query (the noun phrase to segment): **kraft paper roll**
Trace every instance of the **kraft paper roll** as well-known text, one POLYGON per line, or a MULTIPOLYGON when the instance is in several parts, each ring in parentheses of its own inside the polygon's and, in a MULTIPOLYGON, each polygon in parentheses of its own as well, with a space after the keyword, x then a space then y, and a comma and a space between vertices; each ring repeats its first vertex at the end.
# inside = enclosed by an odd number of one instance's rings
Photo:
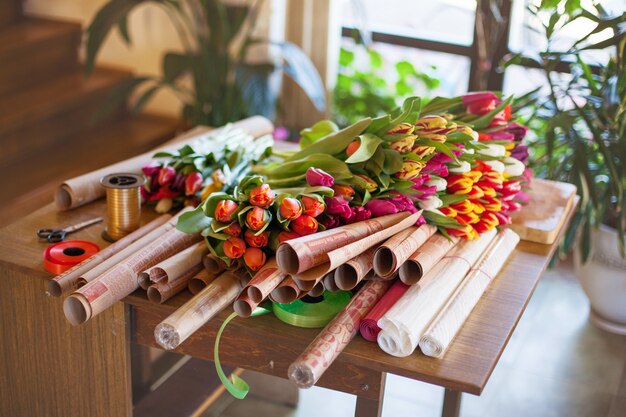
POLYGON ((425 224, 418 227, 411 227, 395 235, 378 247, 374 255, 373 264, 373 268, 377 275, 383 278, 391 278, 400 267, 408 260, 410 256, 424 244, 437 230, 435 226, 425 224))
POLYGON ((381 329, 377 341, 382 350, 394 356, 403 357, 410 355, 416 348, 420 339, 428 326, 441 310, 472 266, 486 250, 494 239, 496 231, 492 230, 483 234, 476 240, 460 242, 452 253, 444 258, 427 274, 420 281, 417 285, 413 285, 377 323, 381 329))
POLYGON ((252 301, 258 303, 262 302, 287 276, 279 270, 274 257, 271 257, 266 263, 254 276, 250 281, 245 290, 252 301))
MULTIPOLYGON (((143 166, 152 160, 152 156, 157 152, 163 151, 170 152, 178 149, 185 144, 197 144, 208 136, 217 134, 227 127, 211 130, 206 127, 197 127, 175 139, 175 143, 154 150, 143 154, 77 177, 67 180, 57 188, 55 195, 56 206, 60 210, 66 210, 78 207, 105 196, 105 191, 99 184, 99 179, 113 172, 126 172, 140 174, 143 166)), ((240 129, 255 137, 271 134, 274 128, 270 121, 260 116, 254 116, 234 123, 227 128, 240 129)))
POLYGON ((441 312, 429 326, 420 340, 419 344, 420 348, 425 355, 439 358, 443 357, 452 342, 487 288, 500 271, 518 244, 520 239, 516 233, 508 228, 498 234, 493 245, 488 250, 483 257, 469 272, 441 312))
POLYGON ((209 250, 205 242, 201 241, 153 266, 146 270, 141 272, 138 276, 139 285, 143 288, 142 283, 149 282, 148 286, 162 281, 167 282, 175 280, 182 275, 187 272, 193 267, 201 263, 204 256, 209 250))
POLYGON ((184 290, 188 285, 191 278, 199 273, 203 268, 202 264, 197 264, 182 274, 173 278, 171 277, 167 280, 162 280, 150 286, 147 290, 147 296, 150 301, 156 303, 163 303, 184 290))
POLYGON ((349 302, 351 298, 351 293, 346 291, 330 292, 326 291, 319 297, 305 297, 288 304, 274 303, 272 309, 276 317, 280 320, 286 323, 297 327, 312 328, 321 328, 327 325, 349 302))
POLYGON ((438 233, 435 233, 401 265, 398 271, 400 279, 408 285, 414 285, 426 274, 447 254, 452 250, 454 246, 459 240, 457 237, 448 238, 438 233))
POLYGON ((373 262, 374 254, 378 248, 372 247, 366 251, 337 268, 334 275, 334 283, 339 289, 346 290, 350 290, 356 287, 360 281, 364 280, 373 267, 373 262))
POLYGON ((227 269, 227 265, 222 259, 215 255, 208 253, 203 259, 203 264, 205 268, 210 272, 215 273, 219 273, 227 269))
POLYGON ((87 272, 113 256, 147 234, 166 223, 172 216, 168 214, 164 214, 125 237, 110 245, 94 255, 56 277, 48 283, 47 294, 57 297, 76 288, 76 280, 83 274, 87 272))
POLYGON ((188 290, 194 295, 198 293, 215 279, 217 278, 222 271, 215 273, 210 272, 206 269, 202 269, 201 271, 191 278, 188 284, 188 290))
POLYGON ((369 281, 361 288, 346 307, 324 328, 305 350, 289 367, 288 374, 289 379, 300 388, 309 388, 314 385, 354 337, 358 331, 360 321, 378 301, 392 284, 387 281, 369 281))
POLYGON ((300 290, 298 286, 291 276, 287 276, 271 293, 271 297, 272 301, 285 304, 292 302, 301 297, 304 293, 300 290))

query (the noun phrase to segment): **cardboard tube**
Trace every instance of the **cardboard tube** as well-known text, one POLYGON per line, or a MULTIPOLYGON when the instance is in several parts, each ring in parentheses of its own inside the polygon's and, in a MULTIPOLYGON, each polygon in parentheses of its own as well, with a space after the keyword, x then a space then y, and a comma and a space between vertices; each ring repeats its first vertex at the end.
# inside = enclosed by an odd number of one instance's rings
POLYGON ((409 257, 429 239, 436 231, 436 226, 424 224, 418 227, 413 226, 402 231, 392 237, 380 246, 375 252, 373 262, 373 268, 377 275, 383 278, 391 278, 396 271, 406 262, 409 257))
POLYGON ((218 273, 227 269, 227 265, 222 259, 217 256, 213 254, 209 253, 204 256, 203 261, 204 266, 209 272, 218 273))
POLYGON ((245 291, 242 291, 237 298, 233 304, 233 309, 240 317, 247 318, 251 315, 253 310, 258 306, 259 302, 253 301, 245 291))
POLYGON ((315 284, 315 286, 307 293, 312 297, 317 297, 322 295, 325 290, 325 289, 323 281, 321 281, 315 284))
POLYGON ((194 295, 200 292, 204 288, 217 278, 221 272, 216 274, 210 272, 205 269, 203 269, 189 280, 188 286, 188 290, 194 295))
POLYGON ((288 376, 291 381, 300 388, 309 388, 314 385, 354 337, 358 330, 360 321, 378 301, 392 284, 387 281, 369 281, 359 291, 350 302, 318 335, 305 350, 290 366, 288 370, 288 376))
POLYGON ((199 234, 187 234, 174 229, 169 231, 107 271, 96 279, 71 294, 64 302, 64 312, 67 319, 72 325, 82 324, 130 294, 139 287, 137 276, 140 272, 203 239, 199 234))
POLYGON ((350 290, 356 287, 360 281, 362 281, 372 269, 373 265, 373 260, 374 254, 377 248, 371 248, 337 268, 334 275, 335 280, 335 284, 339 289, 346 290, 350 290))
POLYGON ((202 259, 209 250, 205 242, 201 241, 180 252, 175 254, 145 271, 143 271, 148 273, 150 279, 154 284, 163 280, 167 281, 176 280, 179 276, 185 273, 195 266, 202 263, 202 259))
MULTIPOLYGON (((161 151, 175 151, 183 145, 196 143, 210 134, 216 134, 225 129, 224 127, 211 131, 206 127, 198 127, 181 135, 174 143, 143 154, 77 177, 67 180, 56 189, 55 200, 58 210, 66 210, 78 207, 105 196, 105 189, 99 185, 99 179, 112 172, 126 172, 140 174, 143 166, 150 161, 155 153, 161 151)), ((254 116, 234 123, 230 126, 244 131, 255 137, 271 134, 274 128, 270 121, 260 116, 254 116)))
POLYGON ((283 304, 286 304, 294 301, 300 297, 303 292, 299 288, 290 275, 286 277, 282 283, 277 286, 271 293, 271 297, 273 301, 283 304))
POLYGON ((286 278, 286 274, 282 273, 278 268, 274 257, 271 257, 266 263, 253 277, 245 289, 244 289, 249 299, 257 304, 261 302, 286 278))
POLYGON ((184 290, 187 286, 191 278, 199 273, 203 268, 202 264, 197 264, 184 273, 178 276, 174 279, 167 280, 162 280, 150 286, 147 290, 147 296, 149 300, 155 303, 163 303, 184 290))
POLYGON ((336 284, 336 283, 334 275, 336 275, 332 271, 327 274, 324 277, 322 281, 325 289, 329 291, 334 292, 339 291, 339 287, 336 284))
POLYGON ((459 239, 455 237, 448 238, 438 233, 432 236, 416 251, 410 256, 404 264, 400 266, 399 271, 400 280, 408 285, 414 285, 426 274, 455 246, 459 239))
POLYGON ((289 240, 280 245, 276 253, 276 257, 279 268, 284 272, 290 274, 299 274, 312 268, 329 261, 328 253, 369 236, 394 225, 410 216, 409 212, 402 212, 363 221, 335 228, 289 240))
POLYGON ((76 265, 48 282, 47 294, 57 297, 76 288, 78 279, 81 275, 97 266, 129 246, 133 243, 164 224, 170 220, 172 216, 168 214, 164 214, 100 251, 91 257, 76 265))

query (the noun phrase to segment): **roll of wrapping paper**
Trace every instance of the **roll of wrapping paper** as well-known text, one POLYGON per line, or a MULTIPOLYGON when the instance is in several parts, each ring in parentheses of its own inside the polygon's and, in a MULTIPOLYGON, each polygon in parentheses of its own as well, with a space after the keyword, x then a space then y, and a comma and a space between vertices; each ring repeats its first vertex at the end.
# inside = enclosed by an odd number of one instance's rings
POLYGON ((99 247, 94 243, 86 241, 74 240, 56 243, 48 247, 44 251, 44 267, 48 272, 58 274, 64 272, 94 255, 99 251, 99 247))
POLYGON ((104 176, 100 181, 101 185, 106 189, 107 205, 106 228, 102 235, 105 240, 114 242, 126 236, 139 228, 141 219, 141 202, 140 189, 145 185, 145 178, 142 174, 124 173, 115 173, 104 176))
MULTIPOLYGON (((310 269, 294 275, 297 278, 303 280, 315 280, 322 273, 326 274, 359 255, 370 248, 412 225, 420 218, 421 211, 398 219, 396 223, 391 225, 351 243, 345 245, 324 254, 328 261, 310 269)), ((286 244, 298 240, 298 238, 285 242, 286 244)))
POLYGON ((438 233, 435 233, 401 265, 398 271, 401 280, 408 285, 412 285, 416 283, 426 274, 447 254, 451 251, 454 246, 459 240, 457 237, 446 237, 438 233))
POLYGON ((350 290, 357 286, 360 281, 362 281, 373 268, 373 258, 377 247, 373 247, 336 268, 334 275, 334 283, 337 288, 344 290, 350 290))
POLYGON ((379 333, 381 329, 378 325, 378 321, 400 298, 408 289, 410 287, 399 280, 396 280, 382 297, 363 319, 360 323, 359 329, 361 334, 364 339, 372 342, 376 342, 379 333))
POLYGON ((175 280, 180 276, 188 271, 193 267, 202 263, 203 256, 209 251, 205 242, 201 241, 180 252, 177 253, 142 272, 138 275, 139 285, 146 290, 152 284, 163 281, 168 282, 171 280, 175 280))
POLYGON ((416 348, 421 337, 430 323, 440 311, 472 266, 486 250, 494 239, 496 231, 492 230, 483 234, 475 240, 460 242, 452 253, 444 258, 427 274, 420 281, 417 285, 413 285, 409 289, 378 322, 381 331, 378 336, 377 341, 382 350, 394 356, 403 357, 410 355, 416 348))
MULTIPOLYGON (((99 179, 112 172, 129 172, 139 174, 143 166, 152 160, 152 156, 157 152, 173 152, 185 144, 195 145, 204 140, 209 135, 219 134, 225 127, 211 131, 207 128, 201 127, 182 134, 174 143, 143 154, 77 177, 67 180, 57 188, 55 195, 56 206, 60 210, 72 209, 81 206, 104 196, 106 191, 99 186, 99 179)), ((255 137, 271 134, 274 128, 270 121, 260 116, 256 116, 233 123, 229 129, 241 129, 255 137)), ((223 146, 223 143, 218 145, 223 146)))
POLYGON ((331 292, 325 291, 320 297, 305 297, 288 304, 273 303, 272 309, 276 317, 280 320, 286 323, 297 327, 312 328, 321 328, 327 325, 349 302, 351 298, 351 293, 347 291, 343 291, 331 292))
POLYGON ((301 297, 305 293, 299 289, 298 285, 294 281, 291 276, 287 276, 271 293, 271 297, 272 301, 282 303, 289 303, 301 297))
POLYGON ((323 281, 319 281, 321 282, 316 283, 314 287, 310 290, 309 289, 308 295, 312 297, 317 297, 323 294, 324 291, 326 290, 323 281))
POLYGON ((288 378, 300 388, 309 388, 314 385, 354 337, 358 331, 360 321, 378 301, 392 284, 387 281, 369 281, 361 288, 346 307, 324 328, 305 350, 290 366, 288 370, 288 378))
POLYGON ((329 261, 328 252, 332 251, 364 238, 386 228, 390 227, 407 218, 411 213, 403 212, 384 216, 330 229, 316 233, 289 240, 281 244, 276 253, 276 257, 279 268, 284 272, 290 274, 298 274, 329 261))
POLYGON ((248 273, 242 269, 235 271, 225 271, 206 287, 155 327, 155 339, 158 344, 165 349, 170 350, 174 349, 182 343, 198 329, 226 307, 231 305, 246 283, 248 278, 248 273))
POLYGON ((337 287, 333 270, 325 275, 322 281, 324 286, 326 290, 331 292, 335 292, 340 290, 338 286, 337 287))
POLYGON ((169 231, 107 271, 88 284, 73 292, 64 302, 64 313, 69 322, 73 325, 84 323, 139 288, 137 276, 140 272, 203 239, 199 234, 187 234, 174 229, 169 231))
POLYGON ((48 282, 48 294, 57 297, 76 288, 76 281, 81 275, 97 266, 117 253, 152 231, 166 223, 172 216, 168 214, 164 214, 138 229, 134 232, 107 247, 61 274, 57 276, 52 280, 48 282))
POLYGON ((215 273, 210 272, 204 268, 197 274, 190 279, 188 285, 188 290, 194 295, 198 293, 215 279, 218 277, 221 272, 215 273))
POLYGON ((448 302, 436 318, 429 326, 420 340, 419 345, 423 353, 429 356, 440 358, 443 356, 485 291, 513 252, 520 239, 516 233, 508 228, 499 233, 493 244, 467 275, 448 302))
POLYGON ((135 253, 147 246, 170 230, 174 229, 179 216, 192 209, 186 207, 174 216, 170 218, 167 222, 148 233, 112 256, 86 272, 82 273, 76 280, 76 287, 82 287, 93 280, 135 253))
POLYGON ((250 298, 255 302, 258 303, 262 302, 287 276, 278 269, 276 261, 274 257, 271 257, 266 263, 252 278, 245 289, 250 298))
POLYGON ((218 273, 226 270, 228 266, 225 261, 216 255, 209 253, 203 259, 204 268, 213 273, 218 273))
POLYGON ((435 226, 425 224, 418 227, 411 227, 395 235, 379 246, 374 255, 373 264, 373 268, 377 275, 383 278, 391 278, 400 267, 408 260, 410 256, 424 244, 437 230, 435 226))
POLYGON ((199 273, 199 272, 205 268, 201 264, 197 264, 182 274, 168 280, 162 280, 148 287, 147 292, 147 296, 150 301, 159 304, 164 302, 186 289, 191 278, 199 273))

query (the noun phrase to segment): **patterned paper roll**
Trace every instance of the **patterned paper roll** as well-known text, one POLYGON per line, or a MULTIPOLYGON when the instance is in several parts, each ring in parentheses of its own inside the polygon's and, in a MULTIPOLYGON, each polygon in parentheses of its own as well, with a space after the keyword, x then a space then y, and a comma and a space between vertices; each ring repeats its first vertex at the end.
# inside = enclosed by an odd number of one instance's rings
POLYGON ((365 284, 342 311, 331 321, 309 345, 305 350, 290 366, 288 370, 288 378, 300 388, 309 388, 314 385, 354 337, 358 331, 360 321, 378 301, 392 284, 386 281, 370 281, 365 284))
POLYGON ((247 293, 244 289, 237 297, 233 304, 233 309, 238 316, 245 318, 247 318, 251 316, 253 310, 258 306, 260 302, 254 302, 251 298, 247 293))
POLYGON ((340 290, 338 286, 336 285, 334 273, 333 270, 325 275, 322 281, 324 286, 327 290, 331 292, 335 292, 340 290))
POLYGON ((398 270, 400 278, 403 282, 409 285, 415 284, 437 264, 444 256, 450 252, 459 239, 455 237, 448 238, 438 233, 433 235, 402 264, 398 270))
POLYGON ((470 271, 441 312, 430 325, 420 340, 419 345, 424 354, 439 358, 443 357, 446 351, 489 285, 502 268, 506 261, 510 256, 519 242, 520 238, 515 232, 509 229, 504 229, 496 238, 494 243, 479 262, 470 271))
POLYGON ((326 289, 325 288, 323 281, 321 281, 315 284, 315 286, 307 293, 312 297, 317 297, 322 295, 326 289))
POLYGON ((413 285, 377 323, 381 329, 377 341, 382 350, 394 356, 404 357, 409 355, 415 350, 421 337, 430 323, 445 304, 472 266, 481 256, 493 240, 497 231, 493 230, 483 234, 475 240, 461 242, 450 255, 445 257, 427 274, 420 281, 417 285, 413 285))
MULTIPOLYGON (((159 151, 174 151, 186 144, 195 144, 209 134, 213 135, 225 129, 224 127, 211 131, 205 127, 199 127, 184 133, 180 137, 175 139, 175 143, 165 146, 143 154, 77 177, 67 180, 56 189, 55 200, 58 210, 73 209, 105 196, 105 190, 99 183, 99 179, 112 172, 126 172, 140 174, 143 166, 152 160, 152 156, 159 151)), ((260 116, 256 116, 233 123, 230 129, 240 129, 255 137, 271 134, 274 128, 270 121, 260 116)), ((218 145, 223 146, 223 143, 218 145)))
POLYGON ((162 280, 148 287, 147 292, 147 296, 150 301, 160 304, 168 300, 185 289, 188 285, 191 278, 203 270, 202 264, 197 264, 182 274, 175 278, 171 278, 167 280, 162 280))
POLYGON ((205 255, 203 259, 203 265, 209 272, 214 273, 219 273, 227 269, 227 265, 221 258, 216 255, 210 253, 205 255))
POLYGON ((373 265, 373 256, 378 247, 372 247, 366 251, 337 268, 334 275, 334 283, 339 289, 346 290, 350 290, 357 286, 359 282, 363 280, 372 269, 373 265))
POLYGON ((245 290, 252 301, 258 303, 262 302, 287 276, 278 269, 275 258, 271 257, 266 263, 254 276, 244 290, 245 290))
POLYGON ((278 265, 281 270, 289 274, 298 274, 329 261, 327 254, 331 251, 367 237, 381 230, 396 224, 409 216, 408 211, 396 214, 388 215, 326 230, 321 232, 312 234, 287 241, 281 244, 278 249, 276 255, 278 265))
POLYGON ((395 235, 378 247, 374 255, 373 264, 373 268, 377 275, 383 278, 391 278, 395 273, 409 258, 418 249, 436 232, 436 226, 424 224, 418 227, 410 227, 395 235))
POLYGON ((294 301, 300 297, 305 293, 300 290, 298 286, 289 274, 271 293, 271 297, 272 301, 277 302, 282 304, 286 304, 294 301))
POLYGON ((94 255, 56 277, 52 280, 48 282, 47 294, 57 297, 76 288, 76 281, 80 276, 113 256, 130 245, 167 222, 172 216, 168 214, 164 214, 100 251, 94 255))
POLYGON ((395 280, 389 289, 363 319, 360 323, 360 332, 363 338, 372 342, 376 342, 379 333, 381 329, 378 325, 378 321, 400 298, 408 289, 410 287, 399 280, 395 280))
POLYGON ((227 306, 233 303, 248 279, 248 274, 243 270, 227 271, 222 274, 205 288, 155 327, 155 341, 165 349, 170 350, 175 349, 197 330, 227 306))
POLYGON ((168 282, 176 279, 183 274, 188 272, 191 268, 201 263, 204 256, 209 251, 206 242, 202 241, 162 261, 146 270, 141 272, 138 276, 139 285, 143 287, 142 283, 148 283, 146 288, 152 284, 163 281, 168 282))
POLYGON ((198 234, 188 234, 174 229, 169 231, 127 258, 88 284, 72 293, 64 302, 64 312, 67 319, 72 325, 77 325, 85 322, 139 288, 137 277, 138 273, 153 265, 194 244, 203 238, 198 234))

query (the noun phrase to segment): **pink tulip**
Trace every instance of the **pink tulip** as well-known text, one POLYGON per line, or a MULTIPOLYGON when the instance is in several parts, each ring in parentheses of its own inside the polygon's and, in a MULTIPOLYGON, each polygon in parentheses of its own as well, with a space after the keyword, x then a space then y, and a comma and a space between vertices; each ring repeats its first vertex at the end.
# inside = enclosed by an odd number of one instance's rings
POLYGON ((192 172, 186 176, 185 181, 185 195, 189 196, 193 195, 199 191, 202 187, 203 180, 202 175, 198 172, 192 172))
POLYGON ((151 161, 143 167, 142 168, 142 172, 147 176, 151 176, 157 174, 161 169, 161 164, 155 161, 151 161))
POLYGON ((321 186, 332 187, 334 184, 334 179, 331 175, 320 169, 313 167, 309 167, 306 173, 306 182, 311 186, 321 186))
POLYGON ((469 113, 477 115, 483 115, 495 109, 498 103, 499 99, 494 93, 489 91, 483 92, 473 92, 462 96, 462 100, 463 104, 466 108, 469 113))
POLYGON ((326 213, 330 214, 339 215, 344 218, 349 217, 351 213, 348 201, 346 201, 341 195, 336 197, 329 197, 325 198, 326 208, 326 213))
POLYGON ((393 214, 398 213, 398 209, 394 203, 386 199, 375 199, 369 201, 365 204, 365 208, 371 212, 372 217, 378 217, 383 216, 389 214, 393 214))
POLYGON ((170 166, 169 166, 162 168, 159 172, 158 177, 158 181, 159 185, 165 185, 169 183, 175 178, 176 174, 176 172, 174 168, 170 166))

